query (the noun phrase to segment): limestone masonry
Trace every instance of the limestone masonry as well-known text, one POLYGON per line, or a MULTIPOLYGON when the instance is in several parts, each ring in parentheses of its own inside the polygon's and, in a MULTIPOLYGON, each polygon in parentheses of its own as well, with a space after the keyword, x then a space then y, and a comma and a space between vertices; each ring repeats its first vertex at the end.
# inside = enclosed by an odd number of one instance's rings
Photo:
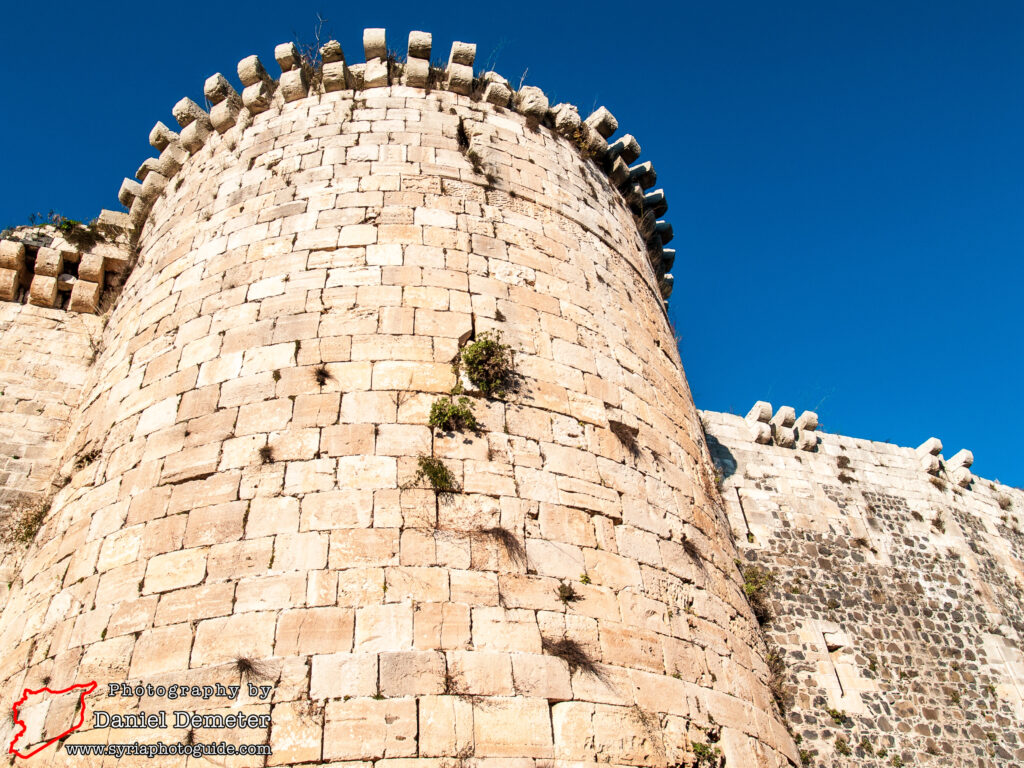
MULTIPOLYGON (((589 116, 491 72, 474 72, 475 45, 455 42, 445 67, 431 65, 431 35, 411 32, 404 62, 390 53, 383 29, 363 32, 365 63, 350 63, 333 40, 313 59, 289 43, 276 47, 277 80, 254 55, 238 63, 239 90, 218 73, 204 83, 209 110, 186 98, 173 107, 179 133, 158 122, 149 139, 157 151, 118 192, 127 213, 105 211, 90 226, 64 221, 6 231, 0 241, 0 514, 5 534, 0 556, 0 700, 8 707, 26 691, 98 682, 82 728, 28 760, 33 765, 577 768, 584 766, 1015 765, 1024 760, 1020 529, 1024 493, 974 478, 966 451, 944 461, 937 440, 915 450, 818 433, 816 416, 759 403, 746 419, 695 410, 664 306, 673 286, 667 202, 639 145, 604 107, 589 116), (69 745, 259 745, 260 756, 76 756, 69 745)), ((66 730, 78 711, 77 698, 35 697, 0 732, 25 752, 66 730)))

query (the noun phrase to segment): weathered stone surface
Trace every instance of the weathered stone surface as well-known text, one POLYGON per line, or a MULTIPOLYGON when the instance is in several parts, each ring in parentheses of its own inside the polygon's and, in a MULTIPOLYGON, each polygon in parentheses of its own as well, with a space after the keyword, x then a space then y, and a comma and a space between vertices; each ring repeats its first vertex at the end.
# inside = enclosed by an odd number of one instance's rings
MULTIPOLYGON (((4 489, 40 494, 62 482, 32 546, 15 557, 0 628, 9 650, 0 669, 4 691, 88 660, 127 676, 224 681, 266 675, 274 765, 407 759, 502 762, 565 760, 633 765, 686 765, 685 748, 720 716, 733 764, 784 765, 795 751, 774 710, 730 539, 707 468, 704 444, 663 309, 664 261, 652 263, 630 206, 615 185, 601 181, 611 116, 584 122, 569 105, 550 111, 542 91, 526 87, 517 94, 494 72, 473 81, 474 46, 454 46, 444 90, 428 78, 429 40, 413 34, 406 66, 388 66, 386 44, 370 35, 367 63, 347 68, 339 45, 324 46, 323 93, 307 94, 291 45, 284 52, 279 86, 253 56, 240 63, 241 96, 217 76, 208 80, 209 116, 181 107, 182 135, 156 131, 161 156, 143 164, 139 187, 125 186, 138 255, 83 253, 68 307, 103 307, 104 315, 53 327, 59 310, 4 302, 0 318, 18 356, 3 372, 0 426, 21 457, 2 466, 4 489), (431 407, 459 382, 450 361, 484 332, 499 329, 513 350, 520 389, 505 399, 469 396, 479 431, 431 429, 431 407), (451 497, 420 471, 429 457, 442 462, 457 484, 451 497), (552 705, 579 704, 586 714, 552 728, 552 705), (652 740, 637 723, 651 721, 666 738, 652 740), (677 751, 663 756, 648 748, 664 741, 677 751), (629 295, 630 303, 611 309, 607 297, 629 295)), ((621 170, 638 147, 626 140, 607 166, 621 170)))

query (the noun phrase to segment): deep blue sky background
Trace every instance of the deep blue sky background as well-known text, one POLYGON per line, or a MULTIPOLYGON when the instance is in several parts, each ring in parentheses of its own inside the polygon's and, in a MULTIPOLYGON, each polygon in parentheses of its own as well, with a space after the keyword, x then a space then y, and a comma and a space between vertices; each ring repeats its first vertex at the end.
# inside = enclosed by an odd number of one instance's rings
POLYGON ((1024 281, 1024 2, 925 0, 739 1, 664 3, 432 3, 264 2, 101 5, 58 1, 6 4, 0 29, 2 183, 0 187, 0 228, 52 208, 75 218, 92 219, 102 207, 117 208, 117 187, 150 153, 146 135, 156 119, 174 125, 169 108, 185 94, 201 102, 204 77, 221 70, 236 83, 235 64, 245 55, 258 52, 270 68, 275 43, 312 37, 319 12, 352 61, 362 61, 361 29, 387 26, 390 46, 403 50, 409 29, 433 31, 435 58, 445 58, 453 38, 478 43, 478 63, 545 89, 552 99, 576 102, 584 113, 604 103, 640 141, 669 197, 678 253, 671 315, 680 336, 682 356, 698 407, 745 413, 757 398, 818 411, 825 431, 915 446, 933 434, 943 440, 947 457, 962 446, 974 450, 976 473, 1024 487, 1020 442, 1024 439, 1022 290, 1024 281))

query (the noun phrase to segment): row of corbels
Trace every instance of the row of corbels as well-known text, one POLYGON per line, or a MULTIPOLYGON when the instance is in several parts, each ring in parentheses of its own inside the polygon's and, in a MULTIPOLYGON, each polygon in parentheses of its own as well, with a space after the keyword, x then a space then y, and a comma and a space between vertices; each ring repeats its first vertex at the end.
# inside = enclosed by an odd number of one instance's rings
POLYGON ((943 462, 941 455, 943 448, 942 442, 937 437, 931 437, 915 449, 915 453, 920 457, 920 465, 928 474, 937 477, 945 470, 949 478, 957 485, 965 488, 969 486, 974 478, 970 470, 974 460, 973 453, 966 449, 962 449, 948 459, 943 462))
POLYGON ((212 106, 209 113, 190 98, 182 98, 171 111, 181 130, 177 133, 158 121, 148 139, 161 155, 145 160, 133 179, 124 179, 117 196, 129 211, 128 218, 133 231, 138 232, 156 198, 187 159, 201 148, 213 133, 223 134, 237 126, 244 130, 255 115, 270 110, 276 99, 286 104, 311 94, 399 85, 426 88, 434 84, 461 95, 477 94, 489 104, 515 109, 533 122, 546 125, 568 139, 601 166, 638 217, 663 300, 669 298, 673 285, 674 250, 666 247, 673 237, 672 226, 661 218, 668 208, 664 190, 654 188, 658 176, 650 162, 636 163, 642 150, 634 136, 627 134, 609 143, 619 123, 604 106, 582 120, 575 105, 563 103, 552 106, 541 88, 524 85, 515 91, 505 78, 490 71, 474 77, 475 44, 456 41, 452 45, 446 68, 442 71, 431 67, 432 34, 415 30, 409 34, 407 61, 398 63, 389 57, 385 29, 374 28, 363 30, 364 63, 348 64, 339 42, 331 40, 320 48, 321 68, 318 84, 311 81, 311 68, 294 43, 277 45, 274 54, 282 75, 275 81, 256 55, 241 59, 236 70, 243 88, 240 94, 220 72, 205 80, 204 95, 212 106))
POLYGON ((123 271, 127 264, 127 253, 116 247, 102 244, 84 252, 74 249, 60 247, 60 241, 53 241, 49 247, 34 247, 15 240, 0 240, 0 301, 23 301, 36 306, 51 308, 65 306, 72 311, 96 314, 107 271, 123 271))
POLYGON ((816 449, 818 441, 815 431, 818 425, 818 418, 816 412, 804 411, 798 418, 794 409, 789 406, 783 406, 773 413, 772 405, 765 401, 757 401, 745 417, 745 421, 749 425, 752 439, 759 444, 774 444, 781 447, 812 451, 816 449))

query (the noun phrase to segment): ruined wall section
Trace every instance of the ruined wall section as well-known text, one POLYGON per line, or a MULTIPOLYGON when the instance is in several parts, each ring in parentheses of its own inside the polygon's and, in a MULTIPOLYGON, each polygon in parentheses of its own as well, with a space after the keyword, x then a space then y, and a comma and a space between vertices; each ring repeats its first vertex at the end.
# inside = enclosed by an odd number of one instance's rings
POLYGON ((9 586, 17 577, 24 546, 34 536, 33 521, 41 518, 60 482, 58 471, 69 424, 81 399, 102 331, 102 322, 99 318, 29 305, 0 302, 0 337, 3 341, 3 352, 0 358, 0 607, 6 602, 9 586))
MULTIPOLYGON (((1008 766, 1024 761, 1024 656, 1020 651, 1024 620, 1020 599, 1024 573, 1024 492, 970 474, 966 451, 954 461, 942 460, 937 439, 915 449, 805 430, 805 450, 773 444, 779 439, 791 445, 791 426, 712 412, 702 412, 713 457, 722 475, 722 491, 744 566, 766 569, 774 579, 766 589, 773 617, 766 625, 767 636, 781 651, 789 721, 811 766, 909 765, 1008 766), (776 438, 763 445, 767 428, 776 438)), ((757 570, 748 571, 748 583, 757 582, 757 570)))
MULTIPOLYGON (((773 708, 755 623, 740 588, 725 519, 715 508, 699 427, 663 307, 661 285, 633 216, 601 170, 572 143, 522 114, 451 92, 388 85, 361 93, 344 90, 284 101, 199 146, 152 199, 139 242, 140 256, 107 326, 96 384, 85 397, 65 457, 96 453, 57 497, 0 621, 2 696, 48 681, 236 682, 252 673, 274 684, 273 700, 236 705, 272 717, 271 727, 242 735, 274 746, 273 764, 411 758, 562 760, 652 766, 695 763, 697 744, 723 752, 733 765, 786 766, 797 759, 793 744, 773 708), (492 329, 513 346, 523 387, 509 402, 472 395, 481 433, 443 434, 426 426, 431 404, 457 383, 450 362, 463 343, 492 329), (424 454, 444 460, 463 490, 445 504, 415 474, 424 454), (571 639, 579 657, 551 650, 571 639)), ((110 711, 153 711, 165 703, 144 698, 104 702, 110 711)), ((142 741, 181 741, 183 732, 127 733, 142 741)), ((220 703, 186 700, 176 706, 203 711, 220 703)), ((84 729, 70 739, 90 743, 107 737, 84 729)), ((238 730, 202 736, 238 741, 238 730)), ((39 713, 40 728, 63 713, 39 713)))

